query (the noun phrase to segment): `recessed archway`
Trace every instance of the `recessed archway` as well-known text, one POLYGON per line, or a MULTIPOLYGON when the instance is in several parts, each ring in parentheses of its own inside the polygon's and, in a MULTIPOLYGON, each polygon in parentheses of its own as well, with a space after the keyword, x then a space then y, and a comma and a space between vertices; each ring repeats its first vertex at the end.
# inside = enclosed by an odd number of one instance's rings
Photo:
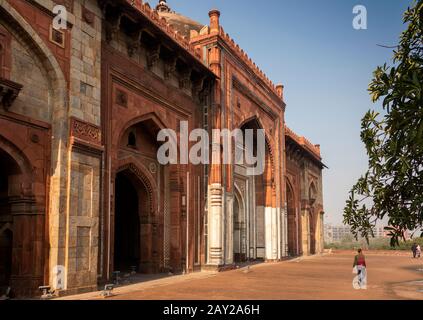
POLYGON ((288 252, 290 256, 295 256, 299 255, 298 245, 299 241, 298 236, 298 221, 296 203, 294 190, 289 182, 286 183, 287 203, 288 225, 288 252))
POLYGON ((11 229, 8 228, 0 232, 0 287, 1 295, 6 287, 10 286, 10 280, 12 272, 12 262, 13 240, 13 233, 11 229))
POLYGON ((140 220, 139 207, 140 198, 137 190, 124 171, 117 175, 115 182, 116 193, 115 206, 115 245, 114 264, 115 270, 124 271, 130 271, 132 266, 138 269, 140 262, 140 257, 141 253, 140 246, 140 220))
MULTIPOLYGON (((252 210, 255 214, 251 214, 249 220, 250 232, 252 236, 250 241, 250 245, 253 249, 253 253, 252 258, 262 260, 266 260, 266 230, 265 213, 266 207, 269 207, 268 199, 269 195, 269 188, 266 188, 266 178, 269 168, 268 169, 269 157, 269 147, 266 145, 265 173, 258 175, 252 177, 255 197, 254 209, 252 210)), ((244 122, 240 128, 243 132, 245 137, 247 130, 254 130, 255 133, 262 128, 261 124, 256 117, 255 117, 244 122)), ((253 157, 256 157, 258 152, 257 143, 257 134, 254 134, 253 150, 248 150, 246 145, 245 148, 245 152, 249 152, 253 157)))
POLYGON ((309 253, 313 255, 316 254, 316 219, 315 206, 317 195, 317 189, 314 183, 315 182, 311 182, 309 189, 309 202, 310 206, 309 213, 309 253))
POLYGON ((20 189, 20 187, 24 180, 23 171, 17 161, 25 161, 17 156, 18 160, 16 160, 6 151, 3 149, 5 148, 9 151, 13 151, 13 146, 4 141, 0 145, 4 146, 0 150, 0 294, 4 293, 6 288, 12 286, 11 279, 13 274, 16 274, 17 268, 23 262, 19 260, 13 266, 13 259, 12 259, 14 247, 13 243, 14 227, 14 221, 12 213, 12 200, 17 197, 20 189))
POLYGON ((259 138, 258 132, 264 128, 258 117, 253 117, 243 122, 240 128, 246 137, 247 130, 254 130, 253 150, 248 150, 248 146, 245 146, 245 151, 249 153, 259 161, 264 160, 263 167, 263 173, 253 177, 254 182, 253 185, 255 197, 254 210, 254 214, 250 215, 249 222, 249 232, 252 231, 252 242, 250 238, 250 247, 254 248, 253 257, 257 259, 271 260, 276 259, 275 255, 277 243, 276 237, 274 236, 277 232, 276 222, 274 218, 276 215, 276 188, 274 164, 273 154, 270 137, 264 131, 264 147, 257 144, 262 142, 259 138), (265 153, 264 159, 260 159, 260 151, 265 153))
POLYGON ((147 178, 138 176, 140 173, 134 165, 129 165, 117 173, 115 183, 115 210, 114 233, 114 270, 123 272, 134 271, 141 273, 152 273, 154 269, 152 258, 152 249, 154 246, 154 239, 153 235, 154 223, 152 215, 153 202, 151 190, 151 186, 146 185, 147 178))
POLYGON ((233 219, 233 244, 234 262, 238 263, 246 261, 247 257, 246 229, 246 224, 245 217, 246 219, 245 210, 245 206, 242 197, 237 191, 234 198, 233 219))
POLYGON ((113 271, 129 271, 135 268, 138 273, 157 273, 164 269, 164 247, 163 212, 159 211, 164 194, 163 189, 169 187, 164 185, 163 177, 165 173, 164 168, 157 161, 157 151, 160 146, 156 139, 158 133, 160 129, 160 124, 155 117, 150 115, 145 117, 139 118, 140 122, 132 121, 125 127, 119 136, 118 156, 116 165, 114 211, 115 211, 113 245, 113 271))

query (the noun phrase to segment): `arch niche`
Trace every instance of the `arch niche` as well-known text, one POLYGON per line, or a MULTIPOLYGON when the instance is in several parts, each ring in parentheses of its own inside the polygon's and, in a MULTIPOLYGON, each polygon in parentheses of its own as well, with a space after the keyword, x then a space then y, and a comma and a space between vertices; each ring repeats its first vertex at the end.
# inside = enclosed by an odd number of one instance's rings
POLYGON ((164 183, 166 167, 160 165, 157 161, 157 151, 160 146, 156 139, 162 125, 154 115, 147 115, 129 122, 121 132, 118 144, 114 189, 114 217, 112 221, 113 236, 112 241, 113 258, 112 260, 113 266, 112 270, 124 272, 135 270, 136 272, 150 274, 162 272, 165 267, 164 234, 164 215, 162 202, 166 195, 164 189, 170 187, 164 183))
POLYGON ((6 289, 10 287, 12 293, 20 296, 33 294, 35 287, 41 285, 43 276, 44 257, 42 253, 44 232, 44 216, 39 214, 33 187, 34 176, 29 161, 20 149, 0 135, 0 290, 3 294, 6 289), (31 281, 21 281, 26 279, 31 281))
POLYGON ((316 234, 317 214, 316 207, 317 193, 317 189, 315 184, 313 180, 310 184, 309 191, 309 203, 310 207, 309 212, 309 253, 312 255, 316 254, 316 234))
POLYGON ((288 227, 288 252, 290 256, 295 256, 299 255, 299 229, 298 212, 296 204, 296 195, 293 188, 291 183, 288 180, 286 184, 287 200, 288 227))
MULTIPOLYGON (((275 175, 273 153, 270 140, 266 133, 265 138, 265 157, 264 170, 263 174, 254 176, 253 180, 255 200, 253 212, 249 218, 249 231, 251 235, 250 240, 252 247, 254 250, 252 258, 263 260, 270 259, 273 251, 271 247, 277 245, 271 235, 271 230, 266 228, 266 218, 271 219, 274 215, 272 214, 276 207, 276 198, 275 175)), ((255 134, 259 130, 263 130, 264 127, 256 115, 240 124, 240 128, 243 132, 245 137, 246 130, 254 130, 255 134)), ((246 152, 250 152, 254 157, 258 156, 257 133, 254 137, 253 151, 245 149, 246 152)), ((272 228, 277 229, 275 220, 268 224, 272 228)))

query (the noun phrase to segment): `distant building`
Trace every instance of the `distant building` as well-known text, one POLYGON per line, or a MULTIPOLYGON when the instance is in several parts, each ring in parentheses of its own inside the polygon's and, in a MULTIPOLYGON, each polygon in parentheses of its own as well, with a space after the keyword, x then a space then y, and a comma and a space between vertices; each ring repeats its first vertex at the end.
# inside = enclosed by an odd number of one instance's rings
MULTIPOLYGON (((330 224, 325 224, 324 229, 324 241, 327 243, 336 243, 346 239, 347 238, 355 238, 351 231, 351 227, 343 225, 341 226, 334 226, 330 224)), ((388 238, 390 233, 385 230, 385 226, 378 226, 373 228, 374 238, 388 238)))

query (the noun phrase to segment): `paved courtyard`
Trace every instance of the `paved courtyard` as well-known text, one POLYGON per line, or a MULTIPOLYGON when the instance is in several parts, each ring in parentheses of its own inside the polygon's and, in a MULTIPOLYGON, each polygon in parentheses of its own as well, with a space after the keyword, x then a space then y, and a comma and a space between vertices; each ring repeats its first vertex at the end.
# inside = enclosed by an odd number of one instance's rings
MULTIPOLYGON (((212 273, 199 273, 183 276, 168 277, 144 282, 115 289, 115 296, 108 299, 142 300, 230 300, 234 299, 251 300, 275 300, 320 299, 324 300, 388 299, 423 299, 423 260, 413 260, 407 252, 400 253, 390 252, 370 252, 366 253, 368 268, 368 290, 354 290, 352 286, 353 274, 352 275, 353 252, 336 252, 322 256, 302 258, 278 263, 253 265, 249 270, 244 268, 237 270, 216 274, 212 273)), ((103 299, 98 292, 70 297, 64 299, 103 299)))

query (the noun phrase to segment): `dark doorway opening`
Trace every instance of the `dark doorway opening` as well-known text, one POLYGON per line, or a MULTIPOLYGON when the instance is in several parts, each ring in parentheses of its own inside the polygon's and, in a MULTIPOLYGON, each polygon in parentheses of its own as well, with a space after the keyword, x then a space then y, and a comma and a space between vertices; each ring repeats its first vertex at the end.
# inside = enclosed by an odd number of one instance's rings
POLYGON ((287 185, 287 196, 288 230, 288 250, 289 256, 295 256, 299 255, 298 248, 297 243, 298 245, 298 234, 297 215, 295 205, 295 200, 293 191, 288 183, 287 185))
POLYGON ((115 271, 127 272, 132 270, 132 267, 139 267, 141 258, 140 241, 141 240, 140 233, 139 199, 137 190, 129 178, 123 173, 118 173, 115 184, 116 188, 115 199, 115 226, 114 267, 115 271))
POLYGON ((316 232, 315 228, 316 226, 314 213, 314 209, 312 207, 309 217, 309 221, 310 227, 309 225, 310 233, 310 253, 311 255, 315 255, 316 253, 316 239, 315 232, 316 232))
POLYGON ((12 251, 13 235, 12 231, 7 229, 0 234, 0 288, 4 290, 4 289, 10 285, 10 280, 12 268, 12 251))
POLYGON ((242 262, 242 242, 240 214, 240 208, 239 203, 237 198, 235 197, 233 213, 233 228, 234 226, 233 238, 234 261, 236 263, 242 262))
POLYGON ((5 289, 10 286, 10 282, 12 273, 13 237, 13 219, 10 208, 10 202, 9 200, 14 191, 12 187, 18 185, 20 181, 19 176, 20 170, 16 162, 8 153, 1 149, 0 150, 0 295, 3 294, 5 289))

